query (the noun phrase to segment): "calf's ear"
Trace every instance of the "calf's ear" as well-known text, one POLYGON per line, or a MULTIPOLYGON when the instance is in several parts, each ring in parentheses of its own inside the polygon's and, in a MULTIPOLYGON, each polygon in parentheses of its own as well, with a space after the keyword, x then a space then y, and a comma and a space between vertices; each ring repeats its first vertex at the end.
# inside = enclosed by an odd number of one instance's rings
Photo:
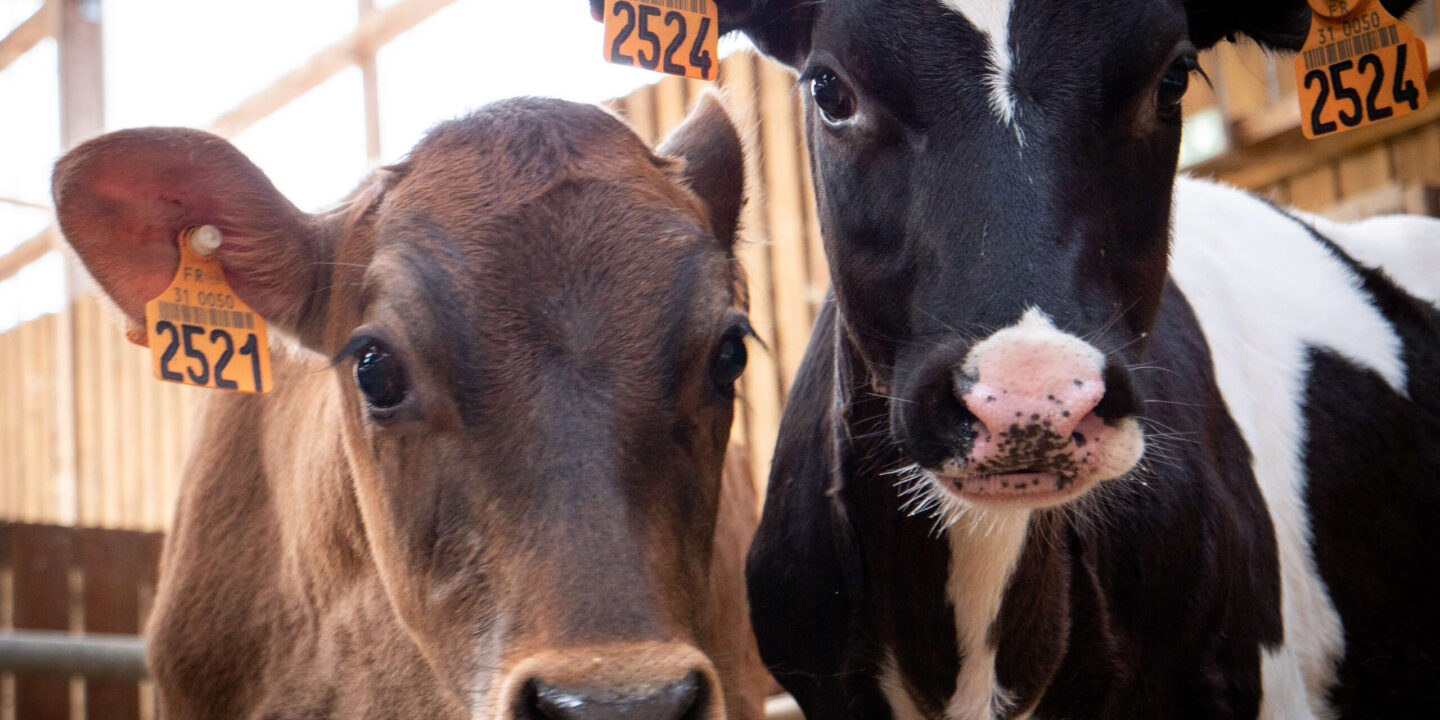
POLYGON ((706 206, 714 235, 727 249, 734 246, 740 211, 744 201, 745 163, 743 146, 736 128, 718 92, 707 88, 699 97, 691 114, 656 147, 657 154, 683 160, 683 180, 699 197, 706 206))
POLYGON ((209 224, 223 232, 223 242, 216 253, 230 285, 242 300, 269 321, 305 339, 324 299, 315 290, 333 250, 318 219, 299 211, 273 185, 260 169, 227 141, 203 131, 174 128, 144 128, 109 133, 80 145, 59 160, 52 176, 52 191, 61 232, 94 278, 129 319, 131 340, 142 341, 144 305, 167 289, 179 264, 178 235, 185 227, 209 224))
MULTIPOLYGON (((1310 29, 1312 11, 1307 0, 1186 0, 1185 4, 1189 22, 1190 36, 1193 43, 1202 49, 1211 46, 1224 39, 1234 39, 1238 35, 1246 35, 1262 45, 1276 50, 1298 50, 1303 46, 1310 29)), ((1381 0, 1386 10, 1398 18, 1417 4, 1419 0, 1381 0)))
MULTIPOLYGON (((744 33, 765 53, 793 67, 798 67, 808 53, 811 24, 820 4, 815 0, 708 0, 716 6, 721 35, 737 31, 744 33)), ((605 0, 589 0, 592 18, 604 21, 605 0)))

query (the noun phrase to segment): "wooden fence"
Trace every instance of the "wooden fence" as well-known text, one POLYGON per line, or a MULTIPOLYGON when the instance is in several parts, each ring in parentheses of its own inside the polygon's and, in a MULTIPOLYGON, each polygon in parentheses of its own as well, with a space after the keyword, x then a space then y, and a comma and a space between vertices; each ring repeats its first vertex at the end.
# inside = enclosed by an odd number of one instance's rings
MULTIPOLYGON (((87 295, 78 300, 67 324, 47 316, 0 335, 0 519, 153 530, 164 528, 174 501, 194 407, 210 391, 163 384, 150 377, 147 351, 126 343, 103 302, 87 295), (70 396, 59 389, 73 390, 72 413, 62 407, 70 396)), ((792 73, 755 55, 739 53, 722 61, 718 82, 741 124, 748 147, 749 202, 744 209, 740 254, 750 278, 753 324, 770 349, 755 351, 741 385, 734 440, 747 447, 758 483, 766 478, 781 411, 828 281, 805 152, 800 110, 792 73)), ((1214 90, 1198 82, 1186 102, 1189 115, 1219 109, 1232 146, 1227 153, 1189 169, 1193 174, 1219 178, 1303 208, 1348 218, 1401 210, 1435 214, 1435 188, 1440 187, 1440 95, 1423 112, 1311 143, 1300 136, 1289 56, 1273 56, 1245 45, 1211 51, 1201 60, 1215 82, 1214 90)), ((647 139, 654 140, 679 123, 703 83, 668 77, 611 103, 647 139)), ((1433 48, 1430 86, 1434 95, 1440 77, 1440 33, 1432 2, 1409 18, 1433 48)))
MULTIPOLYGON (((0 522, 0 628, 136 635, 143 627, 154 595, 161 543, 160 533, 91 529, 0 522)), ((0 677, 0 720, 149 720, 156 717, 153 694, 146 683, 47 675, 15 675, 7 673, 0 677)))

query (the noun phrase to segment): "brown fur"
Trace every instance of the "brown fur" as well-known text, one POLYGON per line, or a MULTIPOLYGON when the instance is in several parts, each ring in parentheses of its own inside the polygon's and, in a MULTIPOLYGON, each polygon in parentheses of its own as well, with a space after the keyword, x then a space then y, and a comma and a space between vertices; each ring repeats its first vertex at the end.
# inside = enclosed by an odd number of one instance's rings
POLYGON ((197 424, 150 629, 150 661, 166 718, 530 718, 536 681, 570 690, 640 698, 692 676, 708 702, 695 718, 758 719, 766 680, 748 626, 741 565, 755 522, 755 495, 741 463, 722 473, 734 399, 710 378, 716 344, 744 312, 743 277, 731 249, 742 184, 739 140, 717 98, 706 94, 688 123, 654 154, 620 121, 596 108, 533 98, 504 102, 435 129, 402 164, 378 171, 344 203, 323 215, 301 214, 228 142, 193 130, 150 129, 116 132, 85 144, 59 161, 53 186, 62 230, 90 271, 137 327, 146 301, 164 289, 177 260, 174 238, 184 226, 214 224, 226 235, 218 255, 235 292, 299 345, 272 344, 275 390, 266 397, 214 393, 197 424), (373 412, 354 381, 353 337, 381 339, 403 368, 410 394, 389 416, 373 412))

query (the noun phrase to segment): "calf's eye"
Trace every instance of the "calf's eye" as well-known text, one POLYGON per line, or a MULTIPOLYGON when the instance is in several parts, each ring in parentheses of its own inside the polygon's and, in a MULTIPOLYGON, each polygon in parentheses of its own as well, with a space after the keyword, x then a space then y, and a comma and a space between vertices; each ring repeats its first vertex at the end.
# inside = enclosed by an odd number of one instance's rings
POLYGON ((358 351, 354 374, 356 384, 372 408, 380 410, 390 409, 398 405, 405 399, 408 389, 404 372, 400 362, 387 347, 378 342, 370 342, 358 351))
POLYGON ((1181 102, 1188 89, 1190 74, 1199 68, 1197 59, 1192 55, 1185 55, 1173 61, 1159 82, 1156 93, 1156 104, 1157 112, 1163 120, 1178 120, 1180 116, 1181 102))
POLYGON ((810 84, 812 96, 824 120, 832 124, 838 123, 853 116, 855 112, 855 98, 846 83, 829 70, 820 70, 814 74, 810 84))
POLYGON ((726 335, 719 345, 712 363, 712 378, 718 388, 729 389, 733 384, 744 372, 748 358, 744 340, 746 335, 742 332, 733 332, 726 335))

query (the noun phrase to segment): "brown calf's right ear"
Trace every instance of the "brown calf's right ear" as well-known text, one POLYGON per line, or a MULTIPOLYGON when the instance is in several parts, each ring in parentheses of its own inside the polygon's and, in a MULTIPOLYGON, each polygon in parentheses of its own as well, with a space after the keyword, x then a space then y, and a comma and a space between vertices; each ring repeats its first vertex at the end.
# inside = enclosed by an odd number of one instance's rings
POLYGON ((728 249, 734 246, 740 211, 744 200, 745 171, 744 150, 737 130, 717 91, 707 88, 700 96, 689 116, 656 147, 658 155, 684 160, 683 173, 687 184, 700 198, 706 207, 715 237, 728 249))
POLYGON ((94 278, 135 327, 143 327, 144 304, 166 290, 180 262, 176 236, 186 227, 210 224, 220 229, 225 239, 216 253, 232 288, 242 300, 268 320, 305 339, 305 325, 322 299, 314 290, 322 273, 321 260, 329 259, 332 251, 316 220, 293 206, 255 165, 228 142, 207 132, 176 128, 144 128, 109 133, 82 144, 60 159, 53 173, 52 190, 61 232, 94 278))

